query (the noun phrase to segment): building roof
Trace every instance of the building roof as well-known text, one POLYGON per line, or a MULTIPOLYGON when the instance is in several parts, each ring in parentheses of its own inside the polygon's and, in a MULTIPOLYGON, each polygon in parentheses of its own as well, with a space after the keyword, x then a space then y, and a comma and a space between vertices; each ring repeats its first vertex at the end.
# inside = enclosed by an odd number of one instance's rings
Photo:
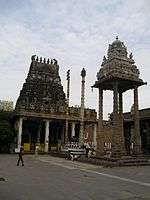
POLYGON ((105 90, 113 90, 113 84, 116 80, 119 84, 119 90, 123 90, 121 91, 124 92, 127 90, 134 88, 135 85, 140 86, 144 84, 143 80, 139 78, 140 73, 139 70, 135 64, 132 53, 130 53, 129 57, 128 54, 127 49, 123 42, 118 39, 116 36, 116 40, 109 45, 107 53, 107 58, 105 55, 99 71, 97 74, 97 80, 95 83, 92 87, 98 88, 102 88, 105 90))
MULTIPOLYGON (((140 120, 149 119, 150 119, 150 108, 147 108, 139 110, 139 114, 140 120)), ((129 121, 129 120, 133 121, 133 119, 131 113, 132 112, 127 112, 123 114, 124 118, 125 121, 129 121)))

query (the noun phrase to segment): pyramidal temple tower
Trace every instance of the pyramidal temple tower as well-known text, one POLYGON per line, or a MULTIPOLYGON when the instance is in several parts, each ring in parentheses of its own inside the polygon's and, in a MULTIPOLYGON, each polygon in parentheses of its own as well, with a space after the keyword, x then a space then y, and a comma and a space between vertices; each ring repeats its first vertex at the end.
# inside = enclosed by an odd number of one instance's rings
POLYGON ((59 74, 59 66, 56 59, 51 60, 47 59, 48 60, 36 57, 38 56, 33 55, 31 58, 31 63, 28 75, 21 91, 20 90, 20 95, 17 101, 15 110, 17 113, 20 112, 30 112, 55 114, 56 113, 65 113, 66 107, 66 103, 65 94, 63 90, 63 86, 61 84, 61 80, 59 74))
POLYGON ((112 130, 112 141, 111 145, 112 149, 111 154, 114 157, 118 157, 122 156, 126 154, 124 138, 123 119, 123 93, 131 89, 133 90, 134 96, 134 102, 133 100, 134 108, 134 123, 133 144, 133 151, 135 155, 140 154, 141 150, 140 132, 139 127, 139 122, 138 99, 138 87, 145 84, 142 79, 139 78, 139 71, 137 67, 134 62, 132 53, 128 56, 127 49, 123 42, 116 37, 116 40, 111 44, 109 46, 106 58, 105 55, 99 71, 97 74, 97 80, 92 87, 99 88, 99 108, 98 131, 97 139, 98 145, 98 149, 99 154, 104 155, 104 138, 105 136, 103 120, 103 90, 109 90, 113 91, 113 105, 112 124, 111 122, 112 130))

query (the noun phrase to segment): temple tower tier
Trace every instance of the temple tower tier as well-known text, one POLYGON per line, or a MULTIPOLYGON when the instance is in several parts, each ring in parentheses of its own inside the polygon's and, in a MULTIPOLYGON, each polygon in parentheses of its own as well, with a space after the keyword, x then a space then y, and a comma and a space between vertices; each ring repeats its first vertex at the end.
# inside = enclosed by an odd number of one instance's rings
POLYGON ((116 36, 116 40, 113 43, 109 45, 107 57, 104 56, 99 72, 97 74, 97 80, 92 87, 99 89, 99 123, 97 137, 98 147, 97 151, 100 155, 104 155, 104 143, 105 145, 104 136, 105 132, 103 126, 103 90, 109 90, 113 91, 113 112, 111 116, 112 135, 111 136, 111 156, 116 157, 120 157, 126 155, 125 144, 124 140, 123 119, 123 93, 131 89, 135 90, 134 91, 134 134, 133 139, 134 137, 133 153, 137 155, 141 152, 141 146, 139 130, 139 123, 138 100, 138 87, 145 84, 142 79, 139 78, 139 71, 137 67, 134 63, 132 52, 128 57, 127 49, 123 42, 121 42, 116 36))
POLYGON ((65 114, 67 105, 66 103, 66 99, 65 95, 59 74, 59 67, 58 63, 56 59, 46 59, 42 60, 42 56, 40 59, 34 55, 31 58, 31 63, 28 75, 21 91, 20 90, 20 95, 18 99, 16 104, 15 111, 20 112, 24 111, 33 112, 52 113, 54 114, 60 112, 65 114))

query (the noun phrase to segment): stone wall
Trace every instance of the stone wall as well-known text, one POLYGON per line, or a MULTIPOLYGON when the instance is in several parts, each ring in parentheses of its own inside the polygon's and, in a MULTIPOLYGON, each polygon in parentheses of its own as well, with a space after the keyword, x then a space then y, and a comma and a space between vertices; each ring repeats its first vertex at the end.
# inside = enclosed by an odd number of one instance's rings
POLYGON ((110 150, 112 141, 112 137, 113 129, 111 123, 108 121, 103 121, 102 128, 101 126, 101 131, 99 132, 98 128, 97 131, 97 153, 98 157, 100 155, 105 155, 110 153, 110 150))
MULTIPOLYGON (((96 109, 93 109, 85 108, 84 113, 84 117, 86 121, 90 120, 91 121, 96 121, 97 119, 97 114, 95 110, 96 109)), ((79 107, 69 107, 69 114, 70 118, 78 117, 79 121, 80 119, 81 108, 79 107)))

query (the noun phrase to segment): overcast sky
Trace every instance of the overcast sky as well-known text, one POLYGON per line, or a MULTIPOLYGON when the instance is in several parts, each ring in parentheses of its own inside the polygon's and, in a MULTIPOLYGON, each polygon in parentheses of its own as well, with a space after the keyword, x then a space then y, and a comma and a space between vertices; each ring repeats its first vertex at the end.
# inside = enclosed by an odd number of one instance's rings
MULTIPOLYGON (((56 58, 60 66, 60 75, 65 92, 66 90, 66 70, 71 69, 71 90, 70 105, 80 105, 80 83, 81 79, 80 74, 82 67, 85 67, 87 71, 86 82, 86 97, 85 102, 87 107, 93 108, 97 109, 98 99, 98 93, 96 89, 92 92, 89 86, 93 85, 96 79, 96 75, 101 65, 103 56, 106 55, 109 43, 113 43, 117 34, 120 40, 124 42, 128 49, 128 52, 133 52, 134 59, 141 73, 140 77, 149 83, 147 86, 142 86, 139 90, 139 103, 140 109, 150 107, 150 89, 149 85, 150 81, 150 0, 74 0, 0 0, 0 100, 11 100, 16 101, 28 72, 30 63, 30 57, 34 54, 48 58, 56 58)), ((108 91, 104 98, 104 108, 105 116, 112 111, 112 96, 108 91)), ((124 111, 129 111, 133 102, 133 91, 129 91, 124 96, 124 111)))

